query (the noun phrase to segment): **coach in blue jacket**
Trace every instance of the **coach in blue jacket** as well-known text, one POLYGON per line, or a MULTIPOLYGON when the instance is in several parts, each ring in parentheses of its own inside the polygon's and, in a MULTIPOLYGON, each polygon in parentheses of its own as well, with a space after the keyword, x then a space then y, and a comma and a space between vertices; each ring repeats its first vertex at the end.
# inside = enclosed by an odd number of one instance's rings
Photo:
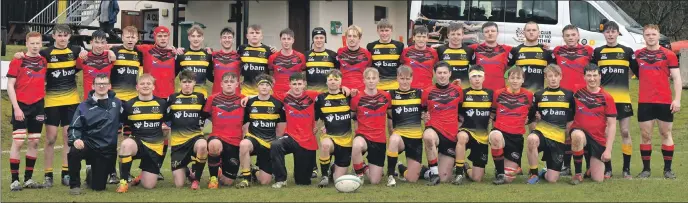
POLYGON ((79 104, 69 128, 69 141, 70 151, 68 155, 70 176, 70 194, 76 195, 81 194, 80 186, 81 182, 80 178, 81 160, 85 159, 92 164, 91 179, 88 185, 94 190, 104 190, 106 185, 106 180, 108 175, 116 162, 118 128, 120 128, 121 101, 115 97, 115 93, 110 90, 110 82, 108 76, 104 74, 99 74, 94 78, 93 85, 93 89, 89 94, 91 97, 79 104))

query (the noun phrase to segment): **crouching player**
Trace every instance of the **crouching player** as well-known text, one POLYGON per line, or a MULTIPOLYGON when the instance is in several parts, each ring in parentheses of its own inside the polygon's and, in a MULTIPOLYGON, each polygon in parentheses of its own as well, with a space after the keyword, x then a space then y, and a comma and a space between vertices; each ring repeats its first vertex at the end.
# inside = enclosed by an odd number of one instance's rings
POLYGON ((606 91, 600 87, 601 73, 600 69, 594 64, 590 64, 584 68, 586 87, 578 90, 574 93, 575 104, 577 108, 571 128, 571 134, 575 174, 572 178, 571 184, 576 185, 581 183, 583 179, 581 172, 582 160, 584 151, 587 151, 591 157, 589 170, 594 181, 599 182, 604 181, 605 166, 603 162, 610 162, 613 143, 616 130, 616 117, 617 112, 615 103, 611 95, 606 91))
POLYGON ((271 142, 283 135, 286 124, 284 111, 282 103, 276 98, 271 95, 271 92, 274 81, 272 77, 265 74, 260 74, 255 80, 258 87, 258 96, 250 98, 246 104, 244 116, 244 124, 245 138, 240 142, 239 149, 240 168, 241 172, 239 177, 242 179, 235 187, 240 188, 249 187, 252 175, 251 164, 251 156, 256 154, 256 161, 260 171, 255 175, 260 183, 264 185, 269 184, 272 180, 272 163, 270 155, 271 142))
POLYGON ((561 89, 559 85, 562 78, 561 69, 558 65, 552 64, 544 68, 546 83, 546 88, 538 91, 534 94, 533 112, 539 115, 535 125, 535 129, 527 136, 527 156, 530 167, 530 177, 527 182, 529 184, 535 184, 543 177, 549 182, 553 183, 558 180, 563 164, 563 158, 566 148, 565 144, 566 130, 572 121, 575 108, 575 103, 573 100, 573 93, 565 89, 561 89), (543 152, 542 160, 546 162, 546 168, 538 173, 538 162, 539 152, 543 152))

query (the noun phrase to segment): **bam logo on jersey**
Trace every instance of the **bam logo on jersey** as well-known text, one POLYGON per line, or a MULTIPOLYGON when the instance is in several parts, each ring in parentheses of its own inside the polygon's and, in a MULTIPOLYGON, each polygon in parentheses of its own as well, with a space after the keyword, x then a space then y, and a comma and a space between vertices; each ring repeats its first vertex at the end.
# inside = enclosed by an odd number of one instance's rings
POLYGON ((131 69, 127 67, 124 67, 117 69, 117 72, 120 74, 126 74, 124 73, 128 74, 137 75, 138 73, 138 69, 131 69))
POLYGON ((544 116, 550 115, 553 116, 565 116, 566 114, 566 112, 562 110, 546 109, 545 109, 541 111, 544 116))
POLYGON ((390 62, 382 61, 378 61, 374 63, 375 66, 380 67, 394 67, 398 65, 396 62, 390 62))
POLYGON ((476 116, 480 117, 484 117, 489 116, 490 112, 488 111, 483 111, 475 109, 471 109, 467 111, 466 112, 467 116, 472 117, 475 115, 476 116))
POLYGON ((275 122, 271 122, 257 121, 253 121, 253 126, 255 127, 268 128, 272 128, 276 127, 276 126, 275 122))
POLYGON ((311 74, 329 74, 330 70, 329 69, 325 70, 320 69, 316 68, 312 68, 308 70, 308 73, 311 74))
POLYGON ((419 108, 417 107, 405 107, 401 106, 403 107, 397 107, 395 110, 397 114, 406 113, 408 113, 419 112, 419 108))
POLYGON ((137 122, 133 125, 137 128, 156 128, 161 126, 160 123, 161 122, 150 122, 144 121, 142 122, 137 122))
POLYGON ((620 74, 624 74, 625 72, 626 71, 622 68, 607 67, 603 67, 605 68, 602 68, 601 72, 603 73, 601 74, 608 74, 606 73, 613 74, 611 73, 620 74))
POLYGON ((199 117, 199 114, 197 113, 189 113, 180 111, 178 112, 177 112, 173 115, 177 118, 183 118, 181 117, 188 118, 194 118, 199 117))
POLYGON ((332 114, 331 114, 326 117, 326 118, 328 122, 338 121, 350 119, 351 117, 351 115, 349 114, 340 115, 332 114))
POLYGON ((51 73, 52 74, 54 78, 59 78, 61 76, 66 76, 75 75, 76 71, 75 69, 70 69, 72 70, 56 70, 51 73))
POLYGON ((247 71, 263 71, 265 70, 265 66, 261 65, 254 65, 249 63, 245 63, 244 66, 244 70, 247 71))

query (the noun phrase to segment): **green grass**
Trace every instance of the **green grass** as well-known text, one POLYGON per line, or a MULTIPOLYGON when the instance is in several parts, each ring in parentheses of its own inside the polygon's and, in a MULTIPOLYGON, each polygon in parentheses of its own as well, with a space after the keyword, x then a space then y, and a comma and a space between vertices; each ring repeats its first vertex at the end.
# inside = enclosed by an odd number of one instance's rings
MULTIPOLYGON (((420 202, 425 201, 639 201, 643 202, 654 201, 685 201, 688 196, 685 192, 688 187, 688 170, 683 164, 688 162, 687 154, 681 148, 688 144, 688 139, 684 136, 688 131, 688 114, 685 110, 675 116, 674 128, 673 132, 676 149, 673 167, 678 177, 676 180, 664 180, 661 175, 663 163, 660 148, 661 144, 656 129, 654 135, 652 165, 654 170, 652 178, 644 180, 637 179, 631 180, 620 179, 622 163, 620 145, 621 137, 617 135, 613 156, 614 178, 603 183, 593 183, 588 180, 581 186, 568 186, 569 177, 562 177, 559 183, 554 184, 542 183, 535 185, 525 185, 525 176, 520 176, 511 184, 496 187, 490 183, 494 177, 492 161, 489 162, 487 172, 482 183, 472 183, 462 186, 444 184, 433 187, 424 186, 424 180, 417 183, 398 182, 397 188, 388 188, 383 185, 365 185, 356 193, 346 194, 337 192, 332 188, 320 189, 315 186, 295 186, 290 175, 288 187, 280 190, 273 189, 268 186, 254 186, 248 189, 237 190, 232 187, 222 187, 217 191, 205 189, 207 182, 207 170, 201 183, 202 189, 198 191, 192 191, 187 188, 179 189, 173 187, 168 156, 162 169, 167 180, 158 183, 157 189, 149 190, 138 187, 132 187, 127 194, 116 194, 114 185, 109 185, 106 192, 96 192, 84 189, 85 194, 80 196, 69 196, 68 187, 57 186, 50 189, 32 190, 28 189, 20 192, 9 192, 10 175, 6 159, 2 160, 1 188, 3 201, 78 201, 104 201, 113 202, 134 201, 138 202, 147 201, 165 202, 170 201, 305 201, 406 201, 420 202)), ((2 136, 2 151, 9 150, 11 127, 8 122, 11 108, 7 99, 7 93, 2 93, 2 136)), ((631 121, 631 133, 633 137, 634 155, 632 161, 632 172, 635 176, 642 169, 638 146, 640 140, 638 126, 635 117, 631 121)), ((35 174, 35 179, 42 183, 43 166, 42 151, 39 156, 35 174)), ((633 101, 637 101, 637 81, 633 80, 631 84, 633 101)), ((682 107, 688 106, 688 91, 683 90, 682 107)), ((139 174, 138 161, 135 161, 132 174, 139 174)), ((57 158, 52 168, 59 169, 62 162, 57 158)), ((286 161, 288 170, 292 169, 291 154, 286 161)), ((57 149, 56 157, 60 156, 57 149)), ((637 110, 637 104, 633 108, 637 110)), ((404 162, 405 158, 399 160, 404 162)))

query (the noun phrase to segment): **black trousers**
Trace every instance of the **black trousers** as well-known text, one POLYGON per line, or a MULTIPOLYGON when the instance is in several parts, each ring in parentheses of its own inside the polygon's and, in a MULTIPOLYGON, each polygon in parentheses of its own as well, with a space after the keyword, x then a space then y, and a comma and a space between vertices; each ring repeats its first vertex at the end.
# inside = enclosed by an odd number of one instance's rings
POLYGON ((273 166, 273 173, 276 182, 285 181, 287 180, 287 170, 285 164, 285 155, 292 153, 293 154, 294 178, 297 185, 311 185, 311 174, 313 170, 313 166, 315 165, 316 151, 314 150, 308 150, 303 148, 292 138, 286 135, 272 142, 271 145, 270 154, 273 166))
POLYGON ((114 30, 114 24, 107 22, 99 22, 100 28, 102 30, 106 33, 107 33, 109 39, 118 39, 118 36, 114 33, 113 28, 114 30))
POLYGON ((70 147, 70 151, 68 154, 68 164, 70 176, 70 188, 81 187, 81 181, 80 173, 82 165, 81 161, 85 159, 91 164, 91 179, 89 185, 92 189, 98 191, 105 190, 108 176, 110 173, 116 162, 117 154, 116 150, 105 152, 97 151, 92 149, 85 145, 83 149, 79 150, 74 147, 70 147))

